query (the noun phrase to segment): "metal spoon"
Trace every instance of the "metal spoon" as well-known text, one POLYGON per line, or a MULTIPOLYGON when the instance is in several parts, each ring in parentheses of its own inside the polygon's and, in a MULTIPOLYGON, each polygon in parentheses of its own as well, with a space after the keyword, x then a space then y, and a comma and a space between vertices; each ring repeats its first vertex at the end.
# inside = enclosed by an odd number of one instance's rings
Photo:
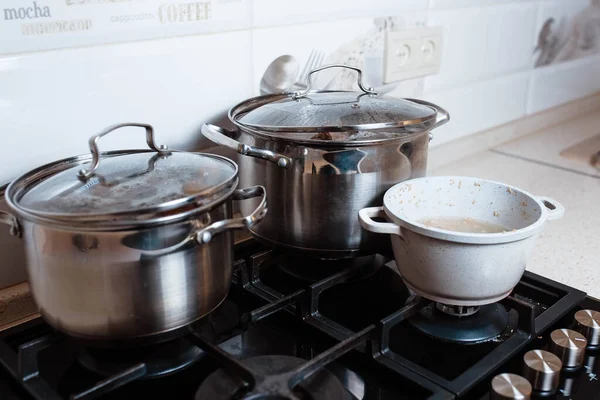
POLYGON ((292 55, 282 55, 271 62, 265 71, 259 85, 260 94, 271 94, 284 92, 292 87, 298 75, 299 67, 297 60, 292 55))

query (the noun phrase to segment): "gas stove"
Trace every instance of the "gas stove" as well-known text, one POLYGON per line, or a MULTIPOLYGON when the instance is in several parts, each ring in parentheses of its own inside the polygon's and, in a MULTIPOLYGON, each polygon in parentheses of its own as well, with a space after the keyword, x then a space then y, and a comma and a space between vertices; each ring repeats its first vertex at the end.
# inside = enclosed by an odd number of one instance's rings
POLYGON ((537 388, 552 387, 547 391, 533 391, 533 398, 580 399, 600 399, 598 349, 586 348, 581 367, 550 371, 557 366, 543 357, 549 353, 529 351, 547 349, 552 331, 573 327, 575 312, 582 310, 600 310, 600 302, 579 291, 527 271, 511 295, 499 303, 478 308, 448 306, 417 297, 408 290, 388 258, 378 255, 331 263, 309 261, 267 248, 250 239, 237 244, 232 287, 226 300, 209 316, 177 332, 166 342, 133 348, 97 348, 58 333, 38 318, 0 333, 0 392, 3 399, 131 399, 136 398, 213 399, 257 399, 278 398, 301 399, 467 399, 510 398, 506 393, 517 393, 520 384, 504 374, 492 381, 495 376, 505 373, 524 374, 524 355, 540 357, 528 365, 535 375, 527 375, 537 388), (505 397, 497 396, 505 389, 505 397))

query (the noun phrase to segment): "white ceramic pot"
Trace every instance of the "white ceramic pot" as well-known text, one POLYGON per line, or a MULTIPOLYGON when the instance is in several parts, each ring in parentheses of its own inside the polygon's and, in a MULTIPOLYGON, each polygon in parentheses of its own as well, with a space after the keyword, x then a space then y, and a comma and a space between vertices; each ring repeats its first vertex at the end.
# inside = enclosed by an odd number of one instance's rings
POLYGON ((520 189, 501 183, 478 178, 445 176, 421 178, 405 181, 394 186, 385 193, 383 207, 373 207, 360 210, 359 221, 366 230, 377 233, 390 234, 395 259, 400 273, 406 285, 417 294, 429 299, 451 305, 482 305, 498 301, 509 295, 523 274, 537 236, 542 231, 546 221, 559 218, 564 214, 564 207, 554 200, 546 197, 534 196, 520 189), (495 233, 482 233, 460 232, 427 226, 422 221, 433 218, 468 218, 504 226, 506 231, 495 233), (382 217, 391 222, 375 222, 372 217, 382 217))

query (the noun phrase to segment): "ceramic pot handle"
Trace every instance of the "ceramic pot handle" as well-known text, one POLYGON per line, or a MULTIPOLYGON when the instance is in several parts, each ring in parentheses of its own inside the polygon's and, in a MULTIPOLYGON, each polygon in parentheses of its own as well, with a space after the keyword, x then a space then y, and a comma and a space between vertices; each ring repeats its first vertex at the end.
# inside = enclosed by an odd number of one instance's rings
POLYGON ((551 198, 543 196, 539 196, 537 197, 546 208, 548 212, 547 220, 553 220, 561 218, 564 215, 565 209, 563 205, 557 201, 551 198))
POLYGON ((360 210, 358 215, 359 221, 362 227, 367 230, 371 232, 383 234, 393 234, 399 236, 403 239, 401 232, 401 227, 394 223, 388 222, 377 222, 372 219, 374 217, 387 218, 383 209, 383 207, 372 207, 366 208, 360 210))

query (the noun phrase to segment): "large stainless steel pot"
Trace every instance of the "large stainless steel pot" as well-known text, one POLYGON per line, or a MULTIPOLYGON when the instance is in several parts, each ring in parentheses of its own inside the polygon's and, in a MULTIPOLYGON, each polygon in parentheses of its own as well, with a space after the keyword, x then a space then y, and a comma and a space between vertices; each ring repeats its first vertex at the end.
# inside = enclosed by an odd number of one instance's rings
POLYGON ((303 92, 261 96, 244 101, 229 110, 229 118, 237 127, 237 131, 229 131, 210 124, 203 124, 202 133, 213 142, 233 149, 245 156, 240 158, 241 179, 244 183, 265 185, 270 195, 270 210, 264 221, 250 230, 256 237, 270 243, 320 258, 338 259, 373 253, 383 241, 360 227, 357 218, 358 211, 363 208, 380 204, 385 191, 398 182, 425 175, 428 144, 431 136, 430 131, 450 120, 448 113, 436 105, 421 100, 392 98, 379 95, 362 84, 360 69, 339 65, 330 65, 313 70, 308 76, 307 89, 303 92), (358 84, 363 92, 333 91, 310 91, 312 73, 331 67, 350 68, 358 72, 358 84))
POLYGON ((254 226, 266 214, 266 193, 262 186, 238 189, 238 165, 226 158, 209 154, 176 152, 155 144, 152 127, 145 124, 129 123, 113 126, 90 139, 91 154, 57 161, 29 172, 12 182, 6 190, 6 200, 15 214, 0 213, 1 220, 11 224, 13 234, 22 236, 25 242, 30 289, 45 320, 56 328, 76 337, 119 341, 151 335, 158 340, 165 333, 191 323, 217 307, 226 296, 230 287, 233 259, 233 241, 231 229, 254 226), (97 142, 103 135, 123 126, 138 126, 146 129, 146 139, 151 150, 134 150, 99 153, 97 142), (245 218, 232 218, 232 201, 261 196, 258 207, 245 218))

